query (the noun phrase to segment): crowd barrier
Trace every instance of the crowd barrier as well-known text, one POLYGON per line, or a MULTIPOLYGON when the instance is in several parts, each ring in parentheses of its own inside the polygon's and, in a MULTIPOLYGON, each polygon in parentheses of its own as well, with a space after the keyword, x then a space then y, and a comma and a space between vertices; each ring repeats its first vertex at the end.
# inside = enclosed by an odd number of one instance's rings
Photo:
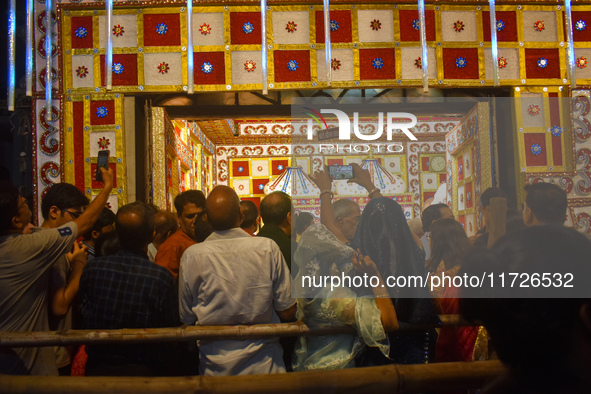
MULTIPOLYGON (((108 330, 75 330, 39 332, 0 332, 0 347, 27 347, 79 345, 88 344, 169 342, 191 340, 198 340, 241 339, 296 336, 327 335, 342 333, 353 332, 351 327, 321 327, 311 328, 300 322, 290 323, 231 326, 187 326, 167 328, 120 329, 108 330)), ((480 325, 479 324, 465 321, 458 315, 439 315, 441 323, 434 325, 415 325, 400 323, 400 330, 417 330, 435 327, 480 325)))
MULTIPOLYGON (((471 390, 480 388, 486 381, 494 378, 504 371, 503 365, 496 361, 441 363, 414 365, 398 365, 325 371, 312 371, 278 374, 223 377, 198 376, 182 377, 61 377, 0 375, 0 393, 6 393, 156 393, 204 393, 213 394, 236 393, 331 393, 435 393, 451 390, 471 390)), ((239 339, 273 337, 324 335, 353 332, 350 327, 323 327, 311 328, 300 322, 292 323, 252 325, 248 326, 187 326, 171 328, 100 330, 69 330, 61 332, 0 332, 0 347, 28 347, 93 344, 169 342, 204 339, 239 339)), ((400 330, 416 330, 435 327, 479 325, 477 323, 464 321, 457 315, 440 315, 441 323, 434 325, 419 325, 401 324, 400 330)))
POLYGON ((281 393, 310 393, 352 393, 375 394, 394 393, 438 393, 449 390, 470 390, 480 388, 486 381, 495 377, 503 372, 504 368, 499 361, 480 361, 476 362, 442 363, 413 365, 396 365, 323 371, 312 371, 277 374, 222 377, 199 376, 187 377, 167 377, 151 378, 129 377, 61 377, 15 376, 0 375, 0 392, 11 393, 144 393, 196 393, 219 394, 233 393, 252 394, 281 393))

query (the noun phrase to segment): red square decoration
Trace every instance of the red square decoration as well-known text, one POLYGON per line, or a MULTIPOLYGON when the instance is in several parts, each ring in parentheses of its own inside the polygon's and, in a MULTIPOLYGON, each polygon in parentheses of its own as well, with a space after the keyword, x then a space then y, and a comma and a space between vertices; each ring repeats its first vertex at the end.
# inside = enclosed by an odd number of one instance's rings
POLYGON ((342 165, 344 164, 344 160, 342 159, 332 158, 334 159, 327 159, 327 164, 328 166, 335 165, 342 165))
POLYGON ((196 85, 204 85, 225 84, 225 56, 224 52, 194 52, 194 80, 196 85))
POLYGON ((115 105, 113 100, 100 100, 96 101, 90 101, 90 125, 110 125, 115 124, 115 105))
POLYGON ((428 157, 421 157, 421 171, 430 171, 429 168, 430 168, 429 164, 430 158, 428 157))
MULTIPOLYGON (((500 42, 513 42, 518 41, 517 31, 516 16, 515 12, 511 11, 496 11, 497 31, 497 40, 500 42)), ((489 42, 491 41, 490 16, 490 11, 482 11, 483 35, 484 41, 489 42)))
POLYGON ((443 48, 443 55, 444 77, 446 79, 479 79, 478 56, 478 50, 475 48, 443 48))
POLYGON ((440 185, 445 182, 446 182, 447 176, 448 175, 444 173, 440 173, 439 176, 439 185, 440 185))
POLYGON ((392 79, 396 79, 394 49, 392 48, 378 48, 376 49, 359 49, 360 67, 360 79, 363 80, 392 79))
POLYGON ((527 79, 534 78, 549 79, 556 78, 560 78, 560 68, 559 49, 525 49, 526 77, 527 79))
POLYGON ((288 165, 288 161, 286 160, 273 160, 272 163, 272 175, 279 175, 281 174, 287 169, 288 165))
POLYGON ((429 199, 434 197, 435 193, 436 192, 431 191, 429 192, 423 192, 423 201, 427 201, 429 199))
MULTIPOLYGON (((351 11, 347 10, 334 10, 330 12, 330 23, 331 33, 330 37, 332 43, 352 42, 351 11)), ((316 11, 315 15, 316 37, 316 43, 325 43, 324 15, 323 11, 316 11)))
MULTIPOLYGON (((419 18, 419 13, 415 10, 399 10, 400 32, 400 37, 401 41, 420 41, 419 18)), ((435 16, 434 11, 428 9, 425 13, 426 35, 427 41, 436 41, 435 30, 435 16)))
POLYGON ((261 45, 261 15, 257 12, 230 12, 230 35, 232 45, 261 45))
POLYGON ((247 161, 233 161, 232 164, 232 176, 234 177, 238 177, 249 176, 250 174, 250 163, 247 161))
MULTIPOLYGON (((137 58, 137 54, 114 54, 112 63, 113 67, 112 72, 112 85, 138 85, 137 58)), ((101 81, 102 86, 106 86, 105 63, 105 55, 100 55, 101 81)))
POLYGON ((71 17, 71 44, 72 48, 93 48, 93 16, 87 16, 83 17, 71 17))
MULTIPOLYGON (((92 162, 91 167, 91 187, 94 189, 102 189, 103 187, 103 182, 96 181, 95 178, 97 168, 97 164, 92 162)), ((117 188, 116 164, 117 163, 109 163, 109 167, 113 170, 113 188, 117 188)))
POLYGON ((310 64, 310 54, 308 50, 279 50, 274 52, 274 62, 275 82, 286 82, 309 81, 311 80, 310 64))
POLYGON ((463 156, 459 156, 457 159, 458 177, 458 181, 460 181, 464 180, 464 169, 463 156))
POLYGON ((264 194, 264 187, 269 181, 268 177, 267 179, 253 179, 252 182, 252 194, 264 194))
POLYGON ((526 163, 527 166, 547 166, 546 135, 543 133, 528 133, 524 135, 524 144, 526 163))
POLYGON ((177 46, 181 44, 180 35, 180 14, 146 14, 143 16, 144 26, 144 46, 177 46))
POLYGON ((591 41, 591 12, 587 11, 575 11, 571 13, 572 17, 573 25, 573 40, 577 42, 586 42, 591 41), (577 28, 581 20, 583 23, 581 26, 584 26, 584 28, 577 28))

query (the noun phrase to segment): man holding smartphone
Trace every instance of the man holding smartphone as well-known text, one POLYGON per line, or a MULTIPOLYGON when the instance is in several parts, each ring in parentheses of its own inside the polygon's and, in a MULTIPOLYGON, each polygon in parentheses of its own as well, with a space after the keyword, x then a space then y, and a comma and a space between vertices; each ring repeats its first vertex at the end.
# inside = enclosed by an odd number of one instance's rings
MULTIPOLYGON (((90 230, 104 207, 112 189, 113 171, 102 168, 103 189, 90 204, 83 213, 59 227, 23 236, 23 231, 30 221, 32 214, 25 199, 18 194, 18 190, 9 183, 0 183, 0 331, 49 331, 47 294, 48 288, 48 276, 55 261, 71 249, 78 236, 90 230)), ((25 348, 17 348, 13 349, 2 347, 0 351, 0 374, 57 375, 55 354, 53 347, 25 348)))

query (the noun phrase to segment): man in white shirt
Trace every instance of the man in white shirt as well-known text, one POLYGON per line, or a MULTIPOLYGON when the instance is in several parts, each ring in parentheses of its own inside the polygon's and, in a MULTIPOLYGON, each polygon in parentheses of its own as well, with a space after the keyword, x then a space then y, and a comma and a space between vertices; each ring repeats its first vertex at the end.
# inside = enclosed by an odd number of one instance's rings
MULTIPOLYGON (((294 319, 296 310, 295 300, 291 296, 291 278, 285 261, 277 245, 270 239, 251 236, 240 228, 243 218, 240 211, 240 201, 235 191, 226 186, 218 186, 212 190, 206 201, 207 217, 215 232, 204 242, 189 247, 181 258, 179 281, 179 305, 181 321, 188 324, 211 325, 235 325, 277 323, 294 319)), ((261 374, 285 372, 282 351, 278 338, 239 340, 200 341, 200 374, 205 375, 261 374)))

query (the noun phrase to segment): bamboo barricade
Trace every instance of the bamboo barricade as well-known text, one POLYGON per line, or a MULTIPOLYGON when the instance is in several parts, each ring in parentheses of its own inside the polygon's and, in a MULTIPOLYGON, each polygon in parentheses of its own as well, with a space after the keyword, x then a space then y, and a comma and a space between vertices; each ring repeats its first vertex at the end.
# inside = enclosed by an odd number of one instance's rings
MULTIPOLYGON (((325 335, 355 332, 351 327, 329 327, 311 328, 300 322, 291 323, 232 326, 187 326, 168 328, 120 329, 106 330, 75 330, 40 332, 0 332, 0 347, 24 347, 61 346, 91 344, 136 343, 171 342, 193 340, 205 340, 238 339, 298 336, 325 335)), ((439 328, 445 326, 467 326, 480 324, 467 322, 461 319, 459 315, 440 315, 441 324, 435 325, 418 325, 400 324, 400 330, 416 330, 434 327, 439 328)))
POLYGON ((203 376, 146 378, 136 377, 63 377, 17 376, 0 375, 0 392, 13 393, 103 393, 107 392, 130 393, 211 393, 222 394, 239 392, 243 394, 288 393, 365 393, 404 393, 439 392, 443 390, 467 390, 480 388, 488 380, 500 375, 505 369, 499 361, 481 361, 411 365, 391 365, 378 367, 358 368, 339 370, 313 371, 277 374, 222 377, 203 376))

